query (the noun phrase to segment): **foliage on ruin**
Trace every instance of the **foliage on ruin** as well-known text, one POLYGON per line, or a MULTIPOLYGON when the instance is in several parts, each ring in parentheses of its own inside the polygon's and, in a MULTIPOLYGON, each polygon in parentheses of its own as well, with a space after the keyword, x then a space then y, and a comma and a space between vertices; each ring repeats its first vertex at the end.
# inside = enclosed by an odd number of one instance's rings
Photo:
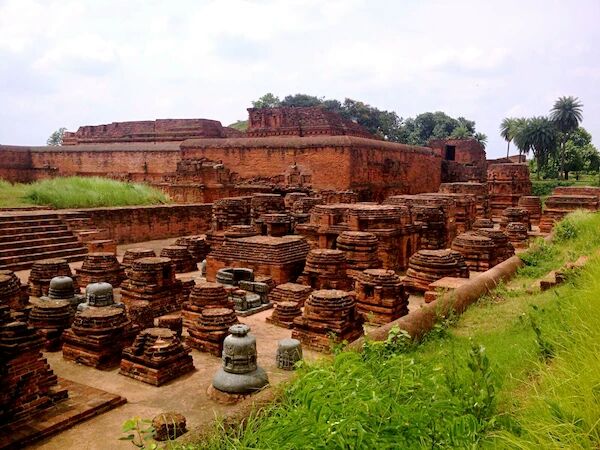
POLYGON ((566 229, 554 243, 535 246, 525 254, 527 265, 509 285, 503 285, 488 295, 493 301, 482 300, 467 310, 457 321, 441 326, 442 332, 431 333, 419 344, 395 329, 386 342, 367 342, 363 352, 343 351, 329 359, 303 365, 296 380, 285 386, 278 402, 253 414, 241 428, 219 426, 203 441, 185 448, 447 448, 503 447, 518 448, 596 448, 600 442, 600 407, 597 375, 600 371, 600 260, 597 253, 600 248, 600 214, 575 213, 557 227, 566 229), (536 278, 580 255, 596 254, 582 272, 571 277, 560 287, 537 294, 528 294, 524 289, 536 278))
POLYGON ((62 145, 63 138, 64 132, 66 131, 66 127, 62 127, 52 133, 47 140, 47 145, 52 146, 58 146, 62 145))
POLYGON ((299 107, 320 106, 337 113, 346 119, 355 121, 366 128, 373 134, 390 141, 414 145, 427 145, 431 139, 445 139, 450 137, 465 138, 476 138, 484 147, 488 137, 481 133, 476 133, 474 121, 461 117, 455 119, 440 111, 420 114, 413 118, 402 119, 395 111, 381 110, 364 102, 347 98, 342 102, 338 100, 304 94, 287 95, 283 100, 271 93, 267 93, 251 104, 256 108, 283 107, 299 107))
POLYGON ((58 208, 107 207, 118 206, 163 204, 169 202, 169 198, 162 192, 148 185, 137 183, 124 182, 100 177, 60 177, 56 178, 38 181, 31 184, 10 183, 0 180, 0 206, 16 206, 37 205, 58 208))
POLYGON ((234 129, 244 132, 247 130, 248 126, 248 120, 239 120, 227 126, 234 129))

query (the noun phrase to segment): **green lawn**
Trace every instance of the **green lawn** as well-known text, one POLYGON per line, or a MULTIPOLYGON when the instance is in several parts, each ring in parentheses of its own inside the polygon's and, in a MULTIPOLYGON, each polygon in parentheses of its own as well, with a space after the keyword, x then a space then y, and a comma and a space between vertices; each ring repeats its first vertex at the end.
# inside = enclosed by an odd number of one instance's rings
POLYGON ((460 317, 441 318, 435 329, 421 343, 414 343, 398 331, 385 343, 368 342, 363 352, 341 351, 333 359, 305 365, 299 370, 297 379, 283 387, 278 402, 250 417, 243 428, 232 429, 217 427, 209 438, 188 448, 334 449, 359 448, 369 449, 390 448, 597 448, 600 444, 600 293, 600 259, 595 255, 583 271, 558 288, 538 294, 526 294, 525 289, 536 278, 583 253, 596 255, 600 245, 600 214, 576 213, 558 228, 556 242, 525 254, 527 264, 509 284, 500 287, 474 305, 460 317))
POLYGON ((65 177, 39 181, 29 184, 9 183, 0 179, 0 207, 14 207, 38 205, 59 208, 105 207, 116 206, 161 204, 170 202, 168 197, 160 191, 150 186, 139 183, 128 183, 100 177, 65 177))
POLYGON ((574 174, 570 174, 569 180, 548 179, 544 180, 536 180, 535 174, 531 174, 532 190, 532 195, 544 197, 551 195, 553 188, 560 186, 600 186, 600 179, 598 174, 580 174, 578 180, 574 174))

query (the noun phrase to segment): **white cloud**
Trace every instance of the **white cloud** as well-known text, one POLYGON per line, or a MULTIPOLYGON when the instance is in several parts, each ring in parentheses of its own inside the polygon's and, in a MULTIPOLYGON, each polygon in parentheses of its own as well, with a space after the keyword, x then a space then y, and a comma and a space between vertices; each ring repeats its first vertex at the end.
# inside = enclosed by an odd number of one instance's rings
POLYGON ((576 9, 564 2, 501 0, 482 2, 476 0, 404 2, 377 0, 281 0, 222 0, 162 2, 141 0, 119 1, 0 0, 0 60, 8 63, 0 71, 0 143, 41 144, 53 130, 63 125, 73 129, 82 124, 167 117, 208 117, 228 123, 245 116, 248 103, 269 90, 281 96, 301 92, 327 97, 359 99, 406 117, 430 110, 440 110, 474 119, 481 130, 489 135, 489 154, 502 154, 504 143, 497 134, 498 123, 507 115, 545 114, 557 95, 578 95, 584 100, 586 122, 595 136, 600 136, 598 77, 600 62, 594 43, 599 41, 600 2, 583 0, 576 9))

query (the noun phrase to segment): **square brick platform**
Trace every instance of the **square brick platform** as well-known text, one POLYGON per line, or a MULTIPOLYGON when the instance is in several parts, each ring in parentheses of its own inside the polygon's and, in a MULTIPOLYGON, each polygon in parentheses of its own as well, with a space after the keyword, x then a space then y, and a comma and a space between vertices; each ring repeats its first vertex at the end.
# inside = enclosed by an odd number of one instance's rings
POLYGON ((125 398, 98 389, 61 378, 59 378, 59 386, 68 390, 69 397, 36 416, 31 422, 17 426, 0 427, 0 449, 7 449, 20 448, 69 428, 81 422, 103 413, 126 403, 125 398))

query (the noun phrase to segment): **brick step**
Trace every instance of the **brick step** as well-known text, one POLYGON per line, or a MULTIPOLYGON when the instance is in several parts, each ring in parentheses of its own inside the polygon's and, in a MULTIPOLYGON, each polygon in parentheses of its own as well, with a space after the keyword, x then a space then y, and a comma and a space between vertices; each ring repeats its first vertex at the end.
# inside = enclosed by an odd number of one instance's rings
POLYGON ((60 220, 59 214, 54 213, 21 213, 17 214, 0 214, 0 223, 13 222, 20 221, 43 220, 60 220))
POLYGON ((53 225, 62 225, 63 221, 58 218, 52 218, 54 219, 47 218, 49 219, 13 220, 0 222, 0 229, 13 228, 19 227, 22 228, 26 228, 34 226, 53 225))
POLYGON ((24 240, 15 240, 3 239, 0 242, 0 254, 5 250, 16 250, 22 248, 32 248, 36 247, 39 248, 48 245, 67 243, 72 243, 79 244, 78 238, 71 233, 65 232, 68 234, 61 236, 48 236, 45 234, 34 235, 34 239, 24 240))
POLYGON ((8 257, 0 258, 0 269, 7 269, 15 271, 23 270, 31 268, 34 262, 45 259, 56 258, 61 258, 66 260, 69 262, 84 260, 88 250, 80 248, 74 248, 76 249, 60 250, 25 255, 18 257, 8 257))
POLYGON ((75 241, 51 244, 46 244, 29 247, 20 247, 0 250, 0 259, 13 257, 18 259, 18 257, 35 253, 42 253, 61 250, 76 249, 80 250, 85 249, 76 239, 75 241))
POLYGON ((22 230, 23 232, 7 235, 0 233, 0 247, 5 243, 14 243, 16 246, 16 242, 30 241, 39 239, 43 238, 46 239, 50 239, 60 237, 67 237, 65 236, 73 237, 73 233, 66 228, 53 231, 42 230, 38 231, 30 229, 22 230))
POLYGON ((61 224, 59 225, 42 225, 25 227, 5 228, 4 229, 0 228, 0 239, 4 240, 8 236, 30 233, 38 234, 42 233, 62 231, 69 231, 66 225, 61 224))
POLYGON ((68 229, 76 230, 92 228, 94 227, 94 224, 91 218, 86 218, 76 219, 66 218, 68 219, 64 219, 64 223, 70 228, 68 229))

